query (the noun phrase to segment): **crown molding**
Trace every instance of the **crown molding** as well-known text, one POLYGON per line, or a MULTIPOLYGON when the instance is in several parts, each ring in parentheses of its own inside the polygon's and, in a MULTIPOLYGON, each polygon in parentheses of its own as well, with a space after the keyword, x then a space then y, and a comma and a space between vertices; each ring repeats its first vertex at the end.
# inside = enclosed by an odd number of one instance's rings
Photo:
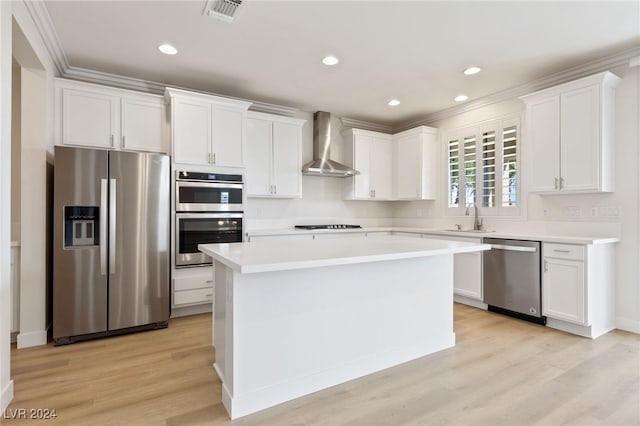
POLYGON ((265 113, 274 114, 281 116, 296 117, 300 110, 296 108, 283 106, 274 104, 256 101, 253 101, 253 103, 249 109, 251 111, 261 112, 265 113))
POLYGON ((366 130, 391 134, 393 129, 391 126, 368 122, 354 119, 346 118, 341 118, 342 126, 350 127, 358 129, 366 130))
POLYGON ((520 96, 594 74, 600 72, 609 70, 616 67, 631 64, 634 58, 640 56, 640 48, 632 48, 565 70, 531 82, 479 98, 461 105, 448 108, 428 115, 421 119, 403 123, 392 128, 394 133, 422 125, 429 125, 438 121, 504 101, 516 99, 520 96))
POLYGON ((36 0, 32 1, 23 1, 23 2, 37 29, 46 47, 59 75, 63 76, 70 66, 61 44, 47 8, 45 2, 41 0, 36 0))
POLYGON ((165 90, 166 85, 152 81, 103 72, 75 67, 68 67, 62 77, 87 82, 96 83, 119 88, 133 90, 141 91, 149 93, 163 95, 165 90))

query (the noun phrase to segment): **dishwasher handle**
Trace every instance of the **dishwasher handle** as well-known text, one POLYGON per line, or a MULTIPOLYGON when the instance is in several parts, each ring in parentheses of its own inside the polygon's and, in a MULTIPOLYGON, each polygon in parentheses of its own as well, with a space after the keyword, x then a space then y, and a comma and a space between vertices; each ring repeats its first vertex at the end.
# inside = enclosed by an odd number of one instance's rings
POLYGON ((533 253, 537 252, 537 248, 535 247, 518 246, 512 245, 494 244, 490 244, 491 249, 505 250, 508 251, 529 252, 533 253))

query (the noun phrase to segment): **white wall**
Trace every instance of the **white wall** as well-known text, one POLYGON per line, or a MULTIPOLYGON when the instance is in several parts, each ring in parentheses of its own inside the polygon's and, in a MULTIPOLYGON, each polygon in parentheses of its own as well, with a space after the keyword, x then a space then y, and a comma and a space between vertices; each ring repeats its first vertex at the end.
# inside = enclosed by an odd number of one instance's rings
POLYGON ((46 142, 47 138, 46 125, 47 108, 46 99, 46 79, 43 71, 21 68, 21 108, 21 156, 22 160, 21 169, 21 241, 20 294, 20 330, 16 340, 18 348, 47 344, 46 293, 47 278, 46 273, 47 245, 46 214, 49 210, 46 204, 46 173, 47 151, 46 142))
POLYGON ((17 338, 18 348, 47 344, 47 278, 48 258, 46 254, 48 241, 47 216, 49 212, 47 197, 52 177, 50 171, 53 155, 53 123, 54 85, 55 67, 40 34, 23 2, 12 2, 14 23, 12 34, 12 54, 21 67, 21 196, 21 217, 20 224, 21 264, 20 331, 17 338))
MULTIPOLYGON (((391 203, 367 201, 343 201, 343 188, 348 178, 340 178, 313 176, 302 176, 302 187, 303 197, 299 199, 271 199, 249 198, 245 212, 245 216, 248 229, 289 227, 295 224, 326 223, 351 223, 370 226, 382 226, 391 224, 393 208, 391 203)), ((313 155, 313 113, 300 113, 296 116, 306 120, 302 130, 302 164, 312 160, 313 155)), ((344 145, 341 133, 344 129, 340 120, 336 117, 332 117, 331 159, 342 163, 344 145)))
MULTIPOLYGON (((616 92, 616 118, 615 131, 616 191, 610 194, 572 195, 527 195, 522 218, 485 218, 486 226, 491 229, 505 230, 522 228, 525 220, 527 229, 537 229, 541 231, 600 236, 607 235, 622 236, 622 241, 616 247, 616 303, 617 328, 640 333, 640 287, 638 279, 638 262, 640 250, 640 232, 638 218, 640 207, 639 182, 640 156, 639 150, 640 132, 638 128, 640 80, 640 68, 624 66, 611 70, 623 79, 616 92), (605 209, 617 207, 620 217, 600 217, 600 207, 605 209), (567 208, 578 208, 581 216, 569 218, 567 208), (592 208, 596 208, 597 216, 591 217, 592 208)), ((396 203, 394 207, 394 226, 451 226, 455 223, 470 224, 473 219, 468 217, 444 217, 444 185, 442 197, 437 202, 410 202, 396 203), (416 214, 421 209, 424 215, 416 214)), ((455 129, 500 116, 520 112, 524 113, 525 105, 520 100, 514 99, 429 124, 440 129, 455 129)), ((528 163, 525 158, 522 163, 523 193, 527 192, 528 163)), ((523 156, 533 148, 523 140, 523 156)), ((443 182, 446 171, 442 171, 443 182)))
MULTIPOLYGON (((12 37, 11 26, 12 22, 11 18, 12 2, 0 2, 0 206, 8 206, 11 200, 10 193, 11 174, 10 170, 11 154, 11 74, 12 61, 11 57, 12 37)), ((11 223, 9 208, 0 208, 0 215, 0 411, 4 411, 13 397, 13 382, 10 378, 10 310, 9 304, 11 299, 10 288, 10 235, 11 223)))
POLYGON ((14 59, 12 69, 12 110, 11 143, 11 241, 20 241, 20 223, 21 193, 20 189, 21 157, 21 76, 20 66, 14 59))

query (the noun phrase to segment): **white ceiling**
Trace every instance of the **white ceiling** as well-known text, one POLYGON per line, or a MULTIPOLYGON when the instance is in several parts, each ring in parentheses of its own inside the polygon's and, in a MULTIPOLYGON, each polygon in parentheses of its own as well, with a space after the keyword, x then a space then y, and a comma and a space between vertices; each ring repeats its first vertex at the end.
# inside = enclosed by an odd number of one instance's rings
POLYGON ((452 106, 456 95, 464 93, 472 100, 527 83, 608 55, 640 46, 640 1, 544 2, 304 1, 244 1, 235 21, 230 24, 202 15, 206 1, 49 1, 45 3, 70 66, 297 108, 307 111, 325 110, 339 116, 391 126, 417 119, 452 106), (171 43, 180 50, 176 56, 164 56, 156 49, 160 43, 171 43), (324 66, 320 61, 327 53, 340 57, 340 63, 333 67, 324 66), (467 65, 480 65, 484 70, 476 76, 463 76, 462 71, 467 65), (386 105, 391 98, 398 98, 402 104, 393 108, 386 105))

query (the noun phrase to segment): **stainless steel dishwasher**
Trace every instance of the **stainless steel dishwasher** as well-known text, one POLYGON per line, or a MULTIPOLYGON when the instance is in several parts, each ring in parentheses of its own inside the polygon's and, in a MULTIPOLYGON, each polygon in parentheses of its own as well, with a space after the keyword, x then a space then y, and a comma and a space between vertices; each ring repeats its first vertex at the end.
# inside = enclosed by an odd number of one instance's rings
POLYGON ((508 239, 484 238, 483 243, 491 245, 491 250, 483 252, 483 273, 484 301, 488 306, 489 310, 545 325, 547 320, 541 313, 541 243, 537 241, 514 240, 508 239))

